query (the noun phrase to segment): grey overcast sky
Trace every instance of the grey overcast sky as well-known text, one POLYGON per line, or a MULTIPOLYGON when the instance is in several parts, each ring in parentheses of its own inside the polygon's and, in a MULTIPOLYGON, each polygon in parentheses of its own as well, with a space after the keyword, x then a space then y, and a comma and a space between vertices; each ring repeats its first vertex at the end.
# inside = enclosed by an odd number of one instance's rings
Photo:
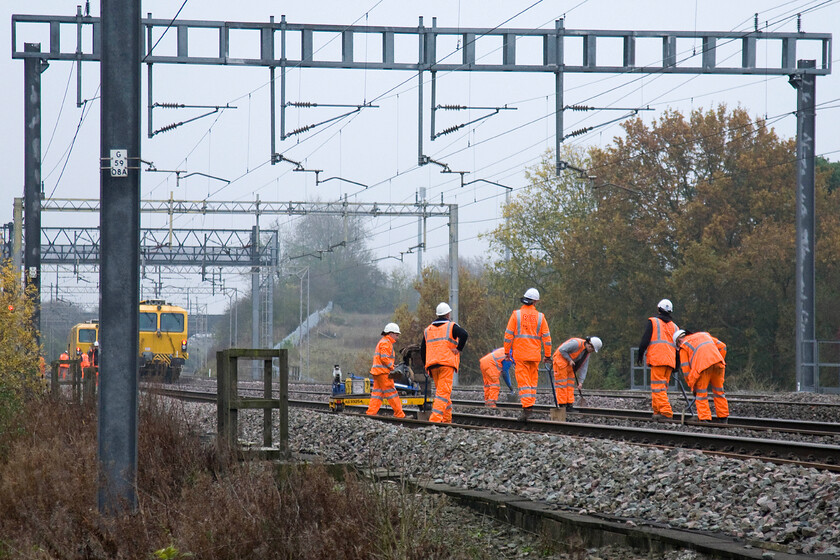
MULTIPOLYGON (((316 186, 312 173, 294 173, 292 164, 269 165, 269 71, 264 68, 158 65, 154 69, 155 102, 236 106, 149 139, 144 135, 142 157, 160 169, 204 173, 233 181, 229 185, 198 175, 176 182, 174 174, 143 173, 143 199, 231 200, 330 201, 344 197, 361 202, 414 202, 418 188, 424 187, 430 200, 460 204, 460 252, 463 257, 485 257, 489 246, 479 236, 500 222, 504 190, 484 182, 460 188, 457 175, 441 174, 438 165, 417 166, 417 74, 403 71, 288 69, 286 101, 358 105, 375 99, 378 106, 277 143, 277 151, 311 169, 323 169, 322 177, 338 176, 371 186, 366 189, 336 180, 316 186)), ((566 1, 426 0, 422 2, 395 0, 285 2, 262 0, 145 0, 142 12, 164 20, 201 20, 264 22, 285 15, 288 22, 413 27, 422 15, 428 27, 436 17, 438 27, 475 28, 553 28, 555 20, 564 16, 566 29, 614 30, 750 31, 757 13, 760 29, 795 32, 799 12, 803 31, 835 34, 840 28, 840 0, 718 0, 566 1)), ((513 108, 430 142, 428 137, 430 86, 426 72, 424 153, 468 174, 465 180, 486 179, 519 189, 525 184, 524 171, 554 145, 554 87, 552 74, 439 72, 436 103, 513 108)), ((796 93, 784 76, 566 74, 564 104, 583 103, 599 107, 652 107, 640 115, 649 123, 668 109, 710 108, 720 103, 745 108, 752 116, 767 117, 781 137, 795 136, 796 93)), ((82 70, 84 110, 76 107, 76 64, 54 61, 42 76, 43 179, 46 195, 61 198, 98 198, 99 109, 97 64, 87 63, 82 70)), ((77 2, 62 0, 5 0, 0 7, 5 24, 0 26, 0 38, 7 54, 0 57, 4 131, 0 161, 4 170, 0 202, 0 223, 11 221, 13 198, 23 194, 23 61, 11 59, 11 14, 75 15, 77 2)), ((412 273, 416 267, 415 254, 405 255, 402 266, 396 258, 416 244, 417 227, 414 219, 365 219, 370 235, 366 243, 384 267, 403 266, 412 273)), ((817 77, 817 153, 835 161, 840 159, 840 76, 817 77)), ((175 227, 250 228, 254 220, 241 216, 180 216, 175 227)), ((340 115, 340 109, 287 109, 287 131, 340 115)), ((426 262, 447 256, 447 234, 445 219, 430 219, 426 262)), ((620 111, 565 112, 565 132, 615 119, 620 111)), ((577 146, 605 145, 622 132, 618 122, 566 141, 577 146)), ((231 36, 231 57, 258 57, 257 38, 243 33, 231 36)), ((315 37, 316 59, 339 59, 342 47, 336 36, 315 37)), ((154 110, 155 128, 201 115, 201 110, 154 110)), ((437 112, 438 130, 483 116, 487 111, 437 112)), ((91 225, 92 216, 44 213, 42 225, 91 225)), ((357 59, 375 60, 381 52, 376 40, 358 36, 354 46, 357 59)), ((478 40, 475 56, 491 62, 501 59, 499 40, 478 40)), ((638 43, 637 65, 659 64, 662 47, 638 43)), ((48 42, 47 29, 33 26, 19 28, 17 42, 48 42)), ((191 55, 214 51, 217 39, 197 34, 190 36, 191 55)), ((677 50, 688 66, 697 64, 700 42, 680 41, 677 50)), ((599 62, 620 59, 620 41, 598 43, 599 62)), ((736 66, 740 52, 735 45, 718 45, 718 64, 736 66)), ((397 43, 396 60, 415 61, 417 45, 397 43)), ((176 34, 171 30, 159 41, 155 52, 174 53, 176 34)), ((522 40, 516 56, 539 59, 539 45, 522 40)), ((780 48, 758 48, 759 63, 781 59, 780 48)), ((567 38, 566 64, 580 59, 581 45, 567 38)), ((820 58, 819 50, 814 45, 798 47, 797 58, 820 58)), ((198 285, 197 279, 170 276, 169 285, 198 285)), ((461 46, 454 41, 438 43, 438 57, 461 46)), ((144 226, 163 226, 162 217, 143 217, 144 226)), ((75 34, 64 28, 64 45, 75 44, 75 34)), ((293 227, 298 217, 279 217, 281 225, 293 227)), ((98 15, 101 0, 91 0, 91 15, 98 15)), ((58 281, 69 288, 77 281, 66 275, 58 281)), ((224 296, 202 300, 218 308, 224 296)), ((92 303, 95 295, 66 298, 92 303)), ((147 114, 144 66, 143 117, 147 114)), ((232 276, 226 285, 247 285, 232 276)), ((45 291, 54 279, 44 276, 45 291)), ((263 228, 274 218, 262 218, 263 228)))

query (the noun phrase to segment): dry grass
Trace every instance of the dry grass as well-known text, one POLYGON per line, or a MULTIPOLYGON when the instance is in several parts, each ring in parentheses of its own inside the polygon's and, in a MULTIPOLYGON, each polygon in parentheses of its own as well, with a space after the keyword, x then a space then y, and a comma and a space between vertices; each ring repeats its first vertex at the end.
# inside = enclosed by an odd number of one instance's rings
POLYGON ((211 445, 202 444, 179 406, 165 406, 149 397, 141 403, 138 451, 138 507, 135 513, 109 518, 99 516, 96 503, 96 410, 62 402, 30 401, 19 419, 22 431, 0 433, 0 441, 10 450, 0 465, 0 558, 65 559, 104 559, 195 558, 199 559, 348 558, 482 558, 486 553, 465 542, 456 527, 433 522, 438 518, 433 506, 393 484, 372 484, 348 473, 340 482, 329 476, 323 466, 296 466, 279 470, 270 463, 238 463, 211 445))

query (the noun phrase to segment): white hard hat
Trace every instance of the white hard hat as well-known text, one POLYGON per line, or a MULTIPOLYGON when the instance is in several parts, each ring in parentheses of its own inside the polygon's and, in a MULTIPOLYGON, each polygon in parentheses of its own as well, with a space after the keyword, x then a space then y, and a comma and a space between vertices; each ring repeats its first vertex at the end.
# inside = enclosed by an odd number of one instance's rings
POLYGON ((391 322, 391 323, 386 324, 383 330, 384 335, 385 334, 392 333, 401 334, 401 332, 399 326, 395 323, 391 322))
POLYGON ((535 301, 539 301, 540 300, 540 296, 539 291, 535 288, 529 288, 522 297, 535 301))
POLYGON ((588 340, 592 345, 596 353, 599 351, 602 346, 602 342, 600 338, 596 336, 591 336, 588 340))
POLYGON ((451 307, 445 302, 442 302, 437 305, 436 310, 436 316, 444 316, 452 311, 451 307))
POLYGON ((672 302, 668 299, 663 299, 657 304, 657 308, 665 312, 670 313, 673 311, 673 307, 672 302))
POLYGON ((686 334, 686 330, 680 329, 676 331, 675 332, 673 336, 673 342, 676 344, 677 339, 682 336, 686 334))
POLYGON ((99 342, 97 341, 95 341, 94 344, 95 347, 98 347, 99 346, 99 342))

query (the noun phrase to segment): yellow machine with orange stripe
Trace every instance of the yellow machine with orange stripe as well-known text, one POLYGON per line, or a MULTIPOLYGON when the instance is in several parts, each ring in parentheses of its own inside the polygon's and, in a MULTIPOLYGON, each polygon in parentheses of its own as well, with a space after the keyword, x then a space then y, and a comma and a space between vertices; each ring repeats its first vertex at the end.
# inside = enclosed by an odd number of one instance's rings
MULTIPOLYGON (((141 376, 151 376, 160 377, 167 381, 174 381, 179 378, 185 362, 189 356, 187 350, 188 328, 188 319, 186 310, 181 307, 167 304, 164 300, 145 300, 140 302, 139 311, 139 371, 141 376)), ((87 352, 99 338, 99 325, 97 320, 77 324, 72 327, 68 337, 68 352, 72 355, 80 355, 87 352)))
POLYGON ((141 375, 161 377, 166 381, 174 381, 178 379, 188 355, 187 349, 188 329, 188 319, 186 310, 178 306, 170 305, 163 300, 145 300, 140 302, 139 315, 139 366, 141 375))

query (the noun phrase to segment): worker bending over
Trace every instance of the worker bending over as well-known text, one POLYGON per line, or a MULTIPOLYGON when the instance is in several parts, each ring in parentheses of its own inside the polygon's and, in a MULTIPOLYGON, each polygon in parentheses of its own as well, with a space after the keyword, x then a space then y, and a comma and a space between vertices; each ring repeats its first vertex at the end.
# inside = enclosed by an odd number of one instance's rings
POLYGON ((511 362, 507 358, 503 347, 500 347, 487 354, 480 359, 480 367, 482 374, 484 386, 485 407, 495 408, 499 397, 500 387, 500 377, 504 378, 508 388, 512 390, 509 375, 509 369, 511 362))
POLYGON ((515 362, 515 372, 522 409, 519 421, 527 421, 530 417, 536 400, 539 366, 541 355, 548 364, 551 359, 551 339, 549 326, 543 314, 535 309, 535 302, 541 298, 538 290, 530 287, 520 299, 523 305, 512 313, 506 328, 504 339, 504 352, 515 362))
POLYGON ((393 346, 400 334, 399 326, 395 323, 388 323, 381 333, 382 337, 376 347, 370 372, 373 379, 373 385, 370 402, 366 414, 372 416, 377 414, 384 399, 389 402, 394 412, 394 416, 398 418, 405 418, 401 404, 401 400, 395 388, 394 381, 389 377, 395 366, 395 354, 393 346))
POLYGON ((574 390, 576 385, 580 390, 587 374, 590 354, 599 352, 602 345, 601 338, 594 336, 583 338, 570 338, 558 347, 553 356, 554 390, 558 407, 571 407, 574 403, 574 390))
POLYGON ((650 368, 651 402, 654 420, 671 419, 673 415, 667 392, 673 370, 676 368, 676 353, 673 341, 673 337, 678 328, 671 317, 673 306, 670 300, 662 299, 657 306, 658 315, 649 318, 639 345, 636 364, 641 366, 644 355, 647 359, 647 363, 650 368))
POLYGON ((450 320, 452 308, 445 302, 441 302, 436 309, 436 319, 425 329, 420 351, 427 371, 434 381, 436 392, 429 421, 451 423, 452 419, 452 410, 451 397, 454 375, 458 371, 460 362, 460 354, 466 343, 469 334, 456 323, 450 320))
POLYGON ((728 403, 723 388, 725 373, 725 361, 726 345, 706 332, 699 332, 693 333, 680 329, 674 333, 673 341, 679 353, 679 366, 689 386, 695 394, 698 419, 702 422, 711 421, 711 412, 708 400, 708 388, 711 384, 717 421, 727 424, 729 413, 728 403))

